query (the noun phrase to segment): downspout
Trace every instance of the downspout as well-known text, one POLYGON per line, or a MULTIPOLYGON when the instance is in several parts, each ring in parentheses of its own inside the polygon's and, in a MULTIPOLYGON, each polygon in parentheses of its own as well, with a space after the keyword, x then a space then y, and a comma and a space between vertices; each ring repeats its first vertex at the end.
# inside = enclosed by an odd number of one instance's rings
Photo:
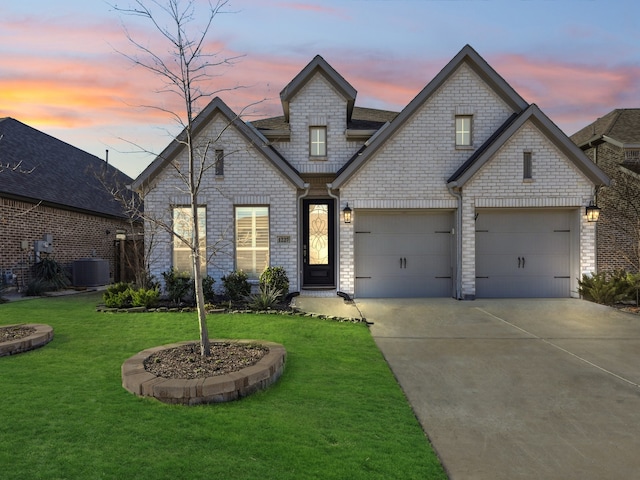
MULTIPOLYGON (((298 220, 297 225, 298 250, 298 259, 300 258, 299 255, 301 248, 300 244, 303 238, 302 225, 302 221, 300 220, 302 217, 302 211, 301 200, 307 196, 308 196, 310 189, 310 183, 304 183, 304 192, 297 196, 297 216, 298 220)), ((302 290, 303 276, 302 262, 298 262, 298 279, 299 291, 302 290)))
POLYGON ((456 191, 457 186, 457 182, 449 182, 447 186, 449 193, 457 199, 458 206, 456 213, 456 271, 455 294, 456 299, 461 300, 462 298, 461 290, 462 278, 462 194, 460 190, 456 191))
POLYGON ((332 193, 332 183, 328 183, 326 185, 328 196, 336 200, 336 207, 338 210, 338 214, 336 217, 336 233, 337 233, 335 245, 335 255, 336 259, 335 263, 336 267, 336 291, 340 292, 340 225, 340 216, 339 212, 340 206, 340 197, 332 193))

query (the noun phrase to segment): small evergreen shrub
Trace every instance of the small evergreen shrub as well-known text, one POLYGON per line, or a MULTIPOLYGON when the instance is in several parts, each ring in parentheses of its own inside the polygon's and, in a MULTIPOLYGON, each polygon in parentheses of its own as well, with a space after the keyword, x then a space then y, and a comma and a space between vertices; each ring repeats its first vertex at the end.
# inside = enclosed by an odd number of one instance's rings
POLYGON ((232 301, 239 301, 245 298, 250 294, 251 288, 249 283, 247 274, 240 270, 229 273, 229 274, 222 278, 222 280, 226 296, 232 301))
POLYGON ((252 295, 248 298, 248 307, 254 310, 267 310, 272 308, 278 304, 279 300, 282 295, 282 291, 274 288, 268 285, 260 286, 260 293, 252 295))
POLYGON ((61 265, 52 258, 44 257, 33 266, 34 279, 44 282, 45 291, 53 291, 65 289, 70 286, 71 282, 67 273, 61 265))
POLYGON ((127 308, 132 306, 132 289, 130 284, 125 282, 119 282, 109 286, 103 295, 103 300, 106 306, 110 308, 127 308))
POLYGON ((131 302, 132 306, 137 307, 153 308, 157 306, 159 299, 160 293, 158 289, 153 288, 149 289, 141 288, 136 290, 134 289, 130 289, 131 293, 131 302))
POLYGON ((640 274, 632 274, 622 270, 618 270, 611 272, 603 272, 587 274, 583 274, 582 279, 578 281, 578 292, 584 299, 598 303, 608 305, 612 305, 621 302, 630 300, 637 301, 640 288, 640 274))
POLYGON ((44 280, 36 278, 27 285, 25 292, 25 296, 40 296, 51 289, 48 282, 44 280))
POLYGON ((215 303, 215 293, 214 289, 215 279, 208 275, 202 279, 204 299, 206 303, 215 303))
POLYGON ((181 303, 187 297, 193 300, 194 292, 194 282, 188 273, 184 272, 179 272, 172 268, 171 270, 161 273, 165 283, 165 291, 170 300, 174 303, 177 304, 181 303))
POLYGON ((265 287, 269 287, 273 291, 278 290, 280 296, 285 295, 289 293, 289 280, 284 268, 280 266, 274 267, 267 267, 260 276, 260 286, 261 292, 265 287))

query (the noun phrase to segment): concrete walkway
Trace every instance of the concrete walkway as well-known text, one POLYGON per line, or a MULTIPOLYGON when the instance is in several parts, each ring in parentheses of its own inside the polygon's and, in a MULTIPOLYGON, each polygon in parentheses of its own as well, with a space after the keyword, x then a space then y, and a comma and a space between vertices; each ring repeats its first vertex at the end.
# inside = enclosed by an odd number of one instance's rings
MULTIPOLYGON (((352 307, 373 323, 371 333, 393 371, 452 480, 544 479, 589 480, 640 478, 640 317, 584 301, 572 299, 481 300, 462 302, 451 299, 361 299, 352 307)), ((325 308, 345 307, 338 303, 326 303, 325 308)))

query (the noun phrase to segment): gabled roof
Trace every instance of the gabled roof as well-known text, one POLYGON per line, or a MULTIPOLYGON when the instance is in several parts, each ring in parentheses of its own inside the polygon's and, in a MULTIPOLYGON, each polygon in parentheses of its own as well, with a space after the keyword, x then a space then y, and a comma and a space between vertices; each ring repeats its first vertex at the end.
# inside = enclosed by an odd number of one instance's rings
POLYGON ((289 119, 289 102, 298 92, 316 73, 320 73, 344 96, 347 101, 347 121, 350 121, 354 106, 357 92, 344 78, 319 55, 316 56, 280 93, 285 119, 288 123, 289 119))
POLYGON ((372 157, 375 152, 405 124, 412 116, 458 69, 463 64, 468 65, 515 112, 519 112, 527 108, 528 104, 471 46, 466 45, 402 111, 381 134, 376 137, 367 148, 357 154, 342 168, 333 184, 333 188, 339 188, 363 165, 372 157))
POLYGON ((96 215, 123 218, 127 217, 121 206, 113 197, 106 187, 121 189, 131 183, 132 179, 111 165, 97 157, 11 118, 2 118, 0 122, 0 163, 5 167, 0 174, 0 195, 36 202, 60 208, 70 209, 96 215))
MULTIPOLYGON (((233 126, 248 142, 255 146, 255 150, 259 152, 288 179, 298 188, 303 188, 304 183, 296 169, 292 166, 268 144, 267 140, 252 126, 242 121, 220 98, 216 96, 200 113, 193 121, 193 135, 195 136, 217 115, 222 115, 228 124, 233 126)), ((186 137, 186 130, 183 130, 134 181, 132 187, 137 190, 144 185, 150 183, 185 147, 183 141, 186 137)))
POLYGON ((507 120, 496 133, 490 138, 448 179, 447 183, 453 187, 463 187, 498 151, 526 122, 530 121, 590 180, 597 185, 609 185, 609 179, 541 110, 536 105, 532 104, 524 111, 518 115, 514 115, 507 120))
POLYGON ((588 148, 589 144, 593 145, 607 141, 621 147, 636 148, 640 148, 640 108, 630 108, 628 109, 615 109, 604 116, 575 133, 571 138, 576 144, 582 148, 588 148))

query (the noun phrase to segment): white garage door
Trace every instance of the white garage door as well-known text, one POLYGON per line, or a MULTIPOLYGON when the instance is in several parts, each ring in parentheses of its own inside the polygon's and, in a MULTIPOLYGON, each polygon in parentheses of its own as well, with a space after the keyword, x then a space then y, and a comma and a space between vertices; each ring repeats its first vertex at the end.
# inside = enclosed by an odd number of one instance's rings
POLYGON ((413 297, 447 297, 452 295, 452 277, 451 254, 453 242, 451 232, 453 217, 453 212, 413 211, 362 211, 358 210, 355 220, 355 256, 356 280, 355 284, 356 296, 361 298, 372 297, 406 298, 413 297))
POLYGON ((514 210, 484 211, 480 210, 476 219, 476 296, 480 298, 559 297, 569 297, 571 285, 571 226, 572 211, 564 210, 514 210))

